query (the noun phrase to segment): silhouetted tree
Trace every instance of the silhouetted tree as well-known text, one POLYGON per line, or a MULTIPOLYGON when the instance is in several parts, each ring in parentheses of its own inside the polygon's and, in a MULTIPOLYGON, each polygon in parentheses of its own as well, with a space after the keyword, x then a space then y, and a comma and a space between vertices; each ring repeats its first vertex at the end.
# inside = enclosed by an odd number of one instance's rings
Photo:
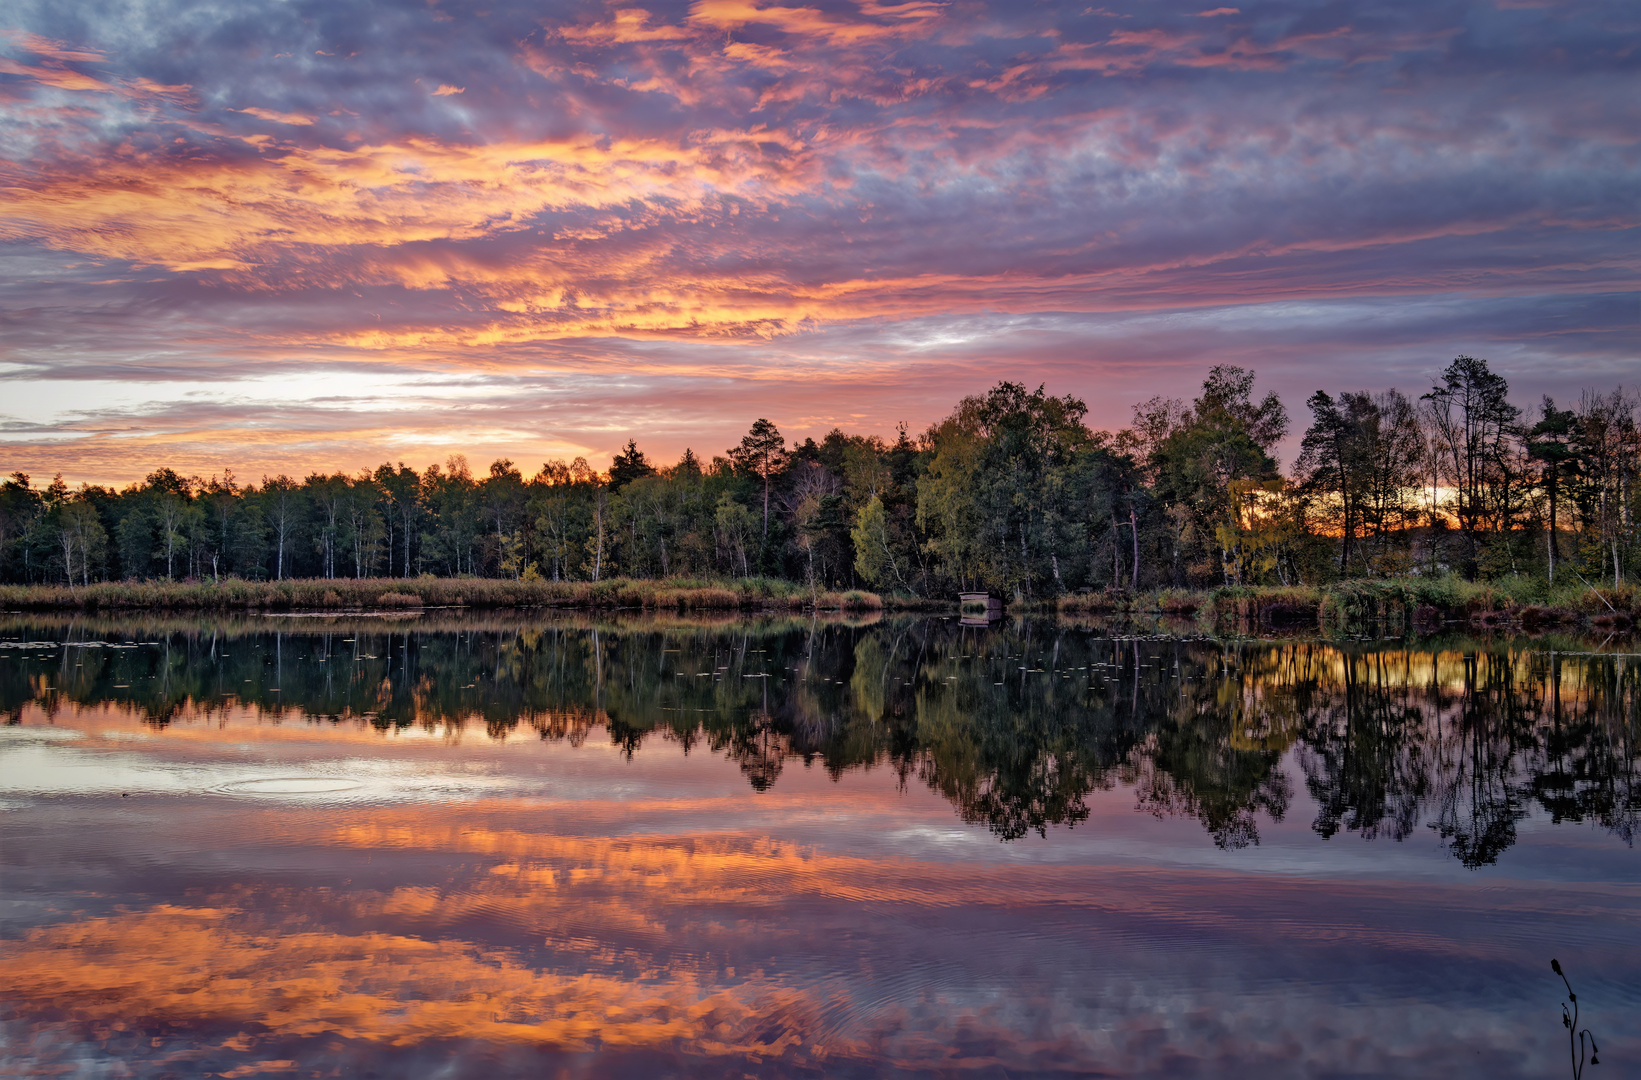
POLYGON ((785 469, 789 458, 784 438, 773 423, 760 417, 737 446, 728 450, 729 457, 736 467, 759 479, 762 485, 763 522, 762 545, 766 550, 768 542, 770 494, 772 480, 785 469))

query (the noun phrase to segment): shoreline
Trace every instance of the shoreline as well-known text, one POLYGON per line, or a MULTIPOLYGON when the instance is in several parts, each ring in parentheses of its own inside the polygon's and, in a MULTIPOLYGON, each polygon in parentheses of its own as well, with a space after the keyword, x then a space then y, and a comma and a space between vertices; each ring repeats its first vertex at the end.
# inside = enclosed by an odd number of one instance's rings
POLYGON ((882 610, 934 610, 955 606, 916 598, 886 597, 862 590, 812 590, 798 583, 758 578, 727 581, 611 579, 599 582, 561 582, 500 579, 426 577, 411 579, 299 579, 274 582, 227 579, 219 582, 193 581, 102 582, 84 586, 48 585, 0 585, 0 610, 19 611, 143 612, 148 611, 270 613, 356 613, 361 610, 526 609, 701 611, 828 610, 859 612, 882 610))
MULTIPOLYGON (((758 578, 725 581, 610 579, 596 583, 427 577, 412 579, 308 579, 277 581, 104 582, 86 586, 0 585, 0 611, 111 614, 171 613, 284 615, 313 617, 480 610, 616 612, 787 613, 813 612, 962 614, 958 601, 851 590, 811 590, 800 583, 758 578)), ((1212 589, 1108 590, 1006 604, 1005 616, 1144 617, 1174 622, 1185 632, 1312 629, 1331 635, 1365 632, 1393 635, 1437 633, 1456 624, 1478 629, 1627 631, 1641 623, 1641 590, 1633 586, 1561 588, 1552 593, 1540 583, 1475 583, 1439 578, 1341 581, 1320 586, 1221 587, 1212 589)))
POLYGON ((1626 632, 1641 623, 1641 589, 1629 585, 1600 589, 1589 587, 1551 589, 1539 581, 1474 583, 1452 578, 1401 578, 1376 580, 1345 580, 1318 586, 1227 586, 1202 590, 1164 589, 1136 593, 1120 590, 1066 596, 1042 607, 1062 615, 1154 614, 1194 622, 1202 628, 1316 629, 1329 636, 1366 632, 1392 636, 1435 634, 1457 625, 1479 630, 1516 629, 1527 631, 1582 630, 1626 632))

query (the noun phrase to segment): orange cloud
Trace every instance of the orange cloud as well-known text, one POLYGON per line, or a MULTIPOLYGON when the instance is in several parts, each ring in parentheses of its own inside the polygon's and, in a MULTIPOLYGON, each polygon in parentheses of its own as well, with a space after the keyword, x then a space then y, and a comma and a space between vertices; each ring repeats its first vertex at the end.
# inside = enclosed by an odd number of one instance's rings
POLYGON ((749 25, 762 25, 812 41, 822 41, 834 45, 851 45, 870 40, 900 37, 907 34, 926 32, 926 25, 939 17, 945 6, 925 3, 911 3, 895 6, 863 5, 862 13, 900 20, 895 23, 837 19, 818 9, 806 7, 760 6, 753 0, 697 0, 691 6, 688 21, 693 25, 721 30, 730 30, 749 25))
POLYGON ((0 56, 0 73, 21 76, 32 80, 39 85, 61 90, 101 93, 139 100, 165 99, 182 102, 190 86, 162 84, 143 76, 113 75, 101 79, 66 66, 71 63, 109 64, 107 56, 100 51, 69 47, 41 36, 15 31, 0 31, 0 38, 9 39, 15 47, 42 59, 42 63, 32 64, 0 56))
POLYGON ((212 1023, 295 1038, 330 1034, 400 1046, 441 1039, 469 1039, 577 1050, 668 1046, 682 1039, 712 1055, 781 1054, 820 1021, 814 1001, 800 991, 757 985, 713 989, 687 974, 644 982, 603 975, 546 973, 474 945, 391 934, 259 929, 245 924, 231 908, 160 906, 150 910, 37 929, 5 949, 9 998, 16 1003, 67 1010, 81 1020, 122 1020, 137 1016, 187 1024, 212 1023))
MULTIPOLYGON (((760 199, 800 185, 791 164, 766 153, 784 137, 776 133, 707 133, 694 146, 644 139, 606 140, 591 136, 538 142, 458 145, 420 139, 348 150, 323 146, 267 148, 256 160, 208 163, 120 157, 25 177, 12 174, 0 238, 36 240, 57 247, 180 270, 252 268, 288 245, 395 245, 428 240, 473 238, 526 227, 530 217, 547 210, 615 207, 635 200, 663 199, 683 208, 698 207, 706 196, 733 193, 760 199)), ((245 110, 280 122, 301 123, 292 115, 245 110)))
POLYGON ((16 47, 36 55, 67 62, 107 63, 107 55, 101 51, 84 48, 72 48, 62 42, 31 33, 15 30, 0 30, 0 36, 14 43, 16 47))
POLYGON ((116 90, 107 83, 62 66, 35 66, 23 64, 0 56, 0 73, 25 76, 45 85, 65 90, 112 93, 116 90))
POLYGON ((315 122, 314 118, 303 114, 285 113, 254 107, 234 109, 228 111, 238 112, 273 122, 299 126, 309 126, 315 122))
POLYGON ((690 30, 680 26, 650 24, 651 13, 644 9, 624 8, 616 11, 611 19, 605 22, 576 26, 555 27, 552 32, 567 41, 579 45, 602 46, 658 41, 681 41, 694 37, 690 30))

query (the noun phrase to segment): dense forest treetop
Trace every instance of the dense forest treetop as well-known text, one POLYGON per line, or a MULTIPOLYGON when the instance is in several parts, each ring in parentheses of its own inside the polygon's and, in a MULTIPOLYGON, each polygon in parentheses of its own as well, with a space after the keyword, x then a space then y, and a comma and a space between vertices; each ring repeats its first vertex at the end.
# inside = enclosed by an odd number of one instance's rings
POLYGON ((1566 573, 1621 583, 1641 559, 1641 433, 1633 391, 1587 391, 1572 408, 1546 397, 1530 415, 1509 401, 1507 383, 1482 360, 1455 359, 1417 400, 1395 390, 1312 394, 1300 455, 1284 477, 1274 454, 1290 419, 1277 395, 1256 396, 1252 371, 1216 365, 1192 402, 1155 398, 1134 407, 1132 427, 1112 433, 1087 428, 1083 401, 1008 382, 968 399, 915 440, 903 427, 894 441, 840 431, 790 447, 772 422, 759 418, 737 445, 705 461, 689 449, 673 465, 659 466, 631 439, 603 472, 582 459, 549 461, 529 479, 508 459, 476 477, 460 455, 420 472, 401 463, 349 474, 280 475, 244 486, 232 475, 189 479, 163 467, 123 491, 56 480, 40 491, 20 472, 0 484, 0 580, 81 584, 115 579, 479 576, 598 581, 608 577, 779 576, 821 587, 858 586, 925 596, 978 587, 1009 595, 1054 596, 1080 589, 1321 582, 1342 577, 1458 573, 1468 578, 1566 573))

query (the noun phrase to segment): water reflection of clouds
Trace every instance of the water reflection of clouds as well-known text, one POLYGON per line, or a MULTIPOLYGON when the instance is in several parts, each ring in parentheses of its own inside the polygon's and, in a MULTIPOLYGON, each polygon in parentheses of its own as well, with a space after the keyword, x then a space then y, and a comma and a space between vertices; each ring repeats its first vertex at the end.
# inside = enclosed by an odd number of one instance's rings
MULTIPOLYGON (((765 817, 713 801, 720 827, 661 834, 645 823, 685 807, 675 798, 657 805, 602 803, 590 815, 529 813, 532 803, 487 800, 444 806, 357 806, 341 824, 316 806, 273 815, 246 802, 190 801, 64 849, 68 861, 101 862, 86 843, 131 850, 145 864, 120 912, 37 927, 6 946, 9 1004, 34 1023, 89 1025, 103 1045, 118 1045, 118 1031, 192 1031, 191 1061, 201 1069, 269 1059, 370 1068, 384 1052, 411 1054, 408 1075, 475 1051, 521 1067, 572 1060, 597 1045, 599 1063, 707 1076, 731 1069, 776 1076, 807 1068, 843 1075, 892 1071, 1034 1075, 1095 1072, 1303 1075, 1350 1069, 1398 1075, 1449 1075, 1475 1068, 1479 1045, 1495 1076, 1523 1075, 1544 1049, 1532 1027, 1500 1032, 1499 1015, 1521 1009, 1515 960, 1564 898, 1480 887, 1271 877, 1209 868, 1164 870, 1085 863, 1037 866, 829 851, 782 838, 765 817), (1475 971, 1495 972, 1496 984, 1476 988, 1475 971)), ((1610 927, 1635 911, 1634 888, 1578 891, 1584 919, 1610 927)))
MULTIPOLYGON (((174 708, 106 702, 90 664, 74 698, 27 699, 0 736, 8 889, 24 899, 0 911, 7 985, 11 1072, 151 1068, 203 1075, 285 1061, 380 1074, 580 1072, 684 1075, 905 1074, 1544 1075, 1561 1047, 1538 990, 1551 951, 1590 976, 1588 998, 1641 1016, 1624 958, 1641 950, 1634 852, 1602 829, 1518 816, 1508 858, 1471 870, 1424 824, 1398 842, 1357 811, 1411 754, 1507 754, 1482 779, 1516 784, 1513 813, 1562 754, 1583 753, 1623 725, 1624 688, 1591 663, 1561 679, 1562 727, 1547 726, 1547 669, 1538 658, 1392 650, 1363 657, 1312 644, 1177 647, 1202 683, 1150 682, 1118 701, 1045 673, 1026 689, 950 685, 935 636, 928 666, 873 650, 876 632, 764 640, 770 650, 807 642, 831 689, 749 714, 736 686, 671 727, 671 685, 653 678, 659 637, 557 653, 487 630, 445 653, 434 635, 421 640, 421 686, 400 727, 331 705, 382 688, 383 671, 307 690, 314 713, 211 698, 222 664, 260 665, 253 640, 180 666, 174 708), (1152 779, 1227 805, 1286 783, 1286 815, 1260 818, 1259 846, 1216 848, 1202 819, 1136 812, 1136 754, 1152 779), (497 681, 470 727, 441 712, 436 687, 467 664, 495 671, 500 656, 525 674, 497 681), (1001 844, 982 808, 1030 809, 1052 827, 1001 844), (244 791, 294 778, 360 785, 348 791, 244 791), (754 793, 746 778, 774 755, 787 765, 773 785, 754 793), (1337 833, 1314 828, 1323 805, 1344 806, 1337 833), (1444 690, 1454 670, 1469 682, 1462 701, 1444 690), (140 773, 169 789, 115 784, 140 773), (854 686, 904 686, 867 699, 854 686)), ((990 642, 1075 655, 1074 668, 1110 670, 1110 641, 996 634, 990 642)), ((1641 1050, 1641 1033, 1615 1022, 1603 1061, 1641 1050)))
POLYGON ((110 795, 184 795, 297 800, 312 802, 382 804, 413 800, 454 801, 515 793, 529 782, 456 763, 430 768, 428 763, 364 757, 304 761, 296 773, 286 760, 261 760, 241 749, 231 758, 213 761, 177 759, 166 754, 171 748, 139 733, 100 732, 88 733, 30 727, 0 728, 0 798, 110 795), (279 781, 305 778, 312 783, 278 785, 279 781))
POLYGON ((597 1045, 604 1061, 648 1052, 691 1074, 759 1062, 790 1069, 1054 1073, 1183 1071, 1307 1075, 1349 1068, 1408 1076, 1476 1067, 1478 1045, 1500 1075, 1514 1075, 1542 1041, 1532 1029, 1499 1033, 1498 1009, 1517 1007, 1512 989, 1481 992, 1442 972, 1458 963, 1509 968, 1509 950, 1497 946, 1546 913, 1529 900, 1500 913, 1472 890, 1338 889, 1323 884, 1081 866, 1071 873, 837 857, 730 831, 719 836, 569 837, 486 828, 483 804, 438 821, 425 811, 381 809, 364 824, 323 833, 316 845, 374 852, 375 888, 226 887, 222 892, 32 931, 6 949, 11 1001, 28 1013, 131 1028, 160 1023, 311 1063, 367 1053, 362 1045, 416 1049, 436 1061, 457 1045, 574 1055, 597 1045), (1381 998, 1357 1002, 1367 965, 1376 984, 1425 997, 1423 1007, 1381 998), (1474 925, 1462 943, 1432 929, 1456 918, 1474 925), (412 883, 437 855, 435 882, 412 883), (1440 1025, 1421 1016, 1436 1005, 1440 1025))

